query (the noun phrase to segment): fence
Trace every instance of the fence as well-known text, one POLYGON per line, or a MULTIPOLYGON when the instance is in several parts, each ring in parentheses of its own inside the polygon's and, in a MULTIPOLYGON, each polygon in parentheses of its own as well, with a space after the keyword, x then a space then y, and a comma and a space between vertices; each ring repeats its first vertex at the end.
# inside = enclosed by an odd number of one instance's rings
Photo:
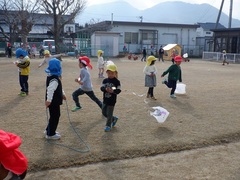
MULTIPOLYGON (((202 58, 203 60, 212 61, 222 61, 223 59, 223 53, 219 52, 203 52, 202 58)), ((234 63, 240 63, 240 54, 231 53, 227 53, 226 55, 227 59, 227 61, 234 63)))

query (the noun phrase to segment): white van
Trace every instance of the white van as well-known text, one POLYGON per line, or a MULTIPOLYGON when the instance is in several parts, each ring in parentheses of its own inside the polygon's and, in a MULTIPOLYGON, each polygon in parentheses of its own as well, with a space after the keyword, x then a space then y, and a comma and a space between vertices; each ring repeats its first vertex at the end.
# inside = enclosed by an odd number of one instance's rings
POLYGON ((44 50, 49 50, 51 54, 55 54, 56 53, 55 50, 55 41, 52 39, 47 39, 43 40, 43 45, 42 43, 44 50), (50 48, 49 46, 50 44, 50 48))

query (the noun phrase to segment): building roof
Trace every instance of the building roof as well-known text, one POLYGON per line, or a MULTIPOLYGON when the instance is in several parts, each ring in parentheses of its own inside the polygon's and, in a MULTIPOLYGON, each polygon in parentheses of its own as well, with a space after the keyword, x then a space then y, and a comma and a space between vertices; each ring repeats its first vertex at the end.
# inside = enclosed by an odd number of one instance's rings
POLYGON ((160 23, 144 22, 137 22, 121 21, 105 21, 106 24, 113 25, 121 25, 138 26, 145 26, 166 27, 166 26, 169 27, 177 27, 192 28, 196 28, 201 27, 197 24, 178 24, 164 23, 160 23))
MULTIPOLYGON (((207 31, 213 29, 215 29, 216 23, 207 22, 205 23, 198 23, 200 26, 201 27, 205 30, 207 31)), ((217 29, 225 29, 225 25, 224 27, 223 25, 219 23, 217 27, 217 29)))
POLYGON ((178 46, 178 44, 169 44, 163 47, 164 50, 169 50, 175 47, 176 46, 178 46))
POLYGON ((226 28, 224 29, 212 29, 213 32, 240 32, 240 28, 226 28))

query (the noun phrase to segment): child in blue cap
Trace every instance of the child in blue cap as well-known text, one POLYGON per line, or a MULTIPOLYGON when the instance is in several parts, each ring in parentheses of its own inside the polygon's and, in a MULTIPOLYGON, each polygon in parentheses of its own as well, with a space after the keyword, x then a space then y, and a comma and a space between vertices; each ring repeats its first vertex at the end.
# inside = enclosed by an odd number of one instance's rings
POLYGON ((23 50, 22 48, 18 48, 16 51, 16 58, 20 60, 13 63, 20 69, 18 69, 19 73, 19 81, 21 89, 20 93, 19 94, 20 96, 25 97, 27 94, 28 96, 29 88, 28 81, 30 70, 30 57, 29 59, 27 51, 23 50))
POLYGON ((44 70, 48 75, 46 81, 46 100, 45 102, 46 108, 49 108, 49 113, 50 115, 48 125, 45 132, 46 132, 46 139, 51 139, 56 140, 61 138, 61 135, 57 132, 56 131, 59 121, 60 115, 60 105, 62 105, 62 100, 66 100, 66 97, 62 87, 61 79, 60 79, 62 72, 61 63, 58 59, 54 58, 49 61, 48 68, 44 70))

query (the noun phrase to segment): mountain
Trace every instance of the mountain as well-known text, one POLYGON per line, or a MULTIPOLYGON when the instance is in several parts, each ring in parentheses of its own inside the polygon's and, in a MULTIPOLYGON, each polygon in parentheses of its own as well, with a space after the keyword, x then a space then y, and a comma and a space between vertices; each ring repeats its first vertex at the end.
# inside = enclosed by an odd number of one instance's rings
MULTIPOLYGON (((173 2, 166 2, 160 3, 150 8, 143 10, 139 10, 135 8, 128 3, 124 1, 119 1, 115 2, 89 6, 76 18, 76 23, 83 25, 86 23, 90 23, 90 24, 102 21, 108 20, 121 21, 140 22, 142 16, 143 22, 170 23, 185 24, 195 24, 199 22, 203 23, 208 22, 216 22, 219 11, 218 9, 208 4, 194 4, 177 1, 173 2)), ((228 15, 222 12, 219 22, 226 27, 228 27, 228 15)), ((232 27, 240 27, 240 20, 234 19, 232 21, 232 27)))

